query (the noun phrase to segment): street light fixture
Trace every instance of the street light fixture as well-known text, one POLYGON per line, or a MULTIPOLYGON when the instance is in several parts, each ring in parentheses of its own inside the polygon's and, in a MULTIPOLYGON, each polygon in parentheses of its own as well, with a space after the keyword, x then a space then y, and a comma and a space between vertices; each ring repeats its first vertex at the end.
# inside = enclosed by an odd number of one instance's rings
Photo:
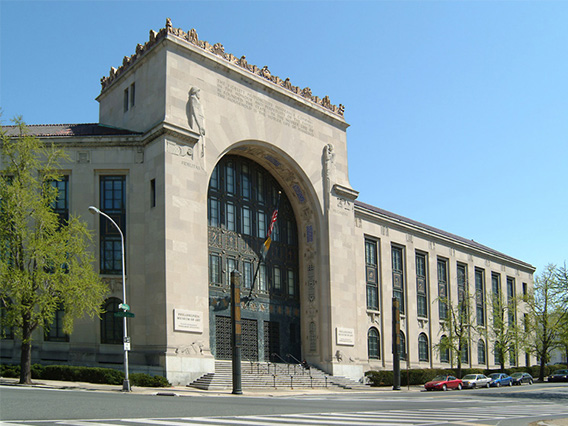
MULTIPOLYGON (((128 306, 126 303, 126 292, 125 271, 124 236, 120 228, 114 220, 104 212, 93 206, 89 206, 88 210, 94 215, 97 214, 104 216, 106 218, 115 226, 119 233, 121 238, 121 248, 122 270, 122 304, 128 306)), ((127 330, 127 319, 125 315, 123 318, 123 336, 124 358, 124 369, 125 377, 122 390, 125 391, 130 392, 131 390, 129 378, 128 353, 130 346, 127 330)))

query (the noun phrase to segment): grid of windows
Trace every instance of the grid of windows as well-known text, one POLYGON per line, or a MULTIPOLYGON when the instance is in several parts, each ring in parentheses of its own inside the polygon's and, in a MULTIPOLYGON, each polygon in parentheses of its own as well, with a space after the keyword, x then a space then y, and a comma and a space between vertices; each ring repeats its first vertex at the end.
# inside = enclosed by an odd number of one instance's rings
MULTIPOLYGON (((122 175, 120 176, 100 176, 100 200, 101 210, 113 219, 120 228, 126 239, 126 205, 125 201, 126 193, 126 177, 122 175)), ((101 215, 100 218, 100 249, 101 273, 106 274, 122 274, 122 267, 121 239, 120 234, 116 228, 108 219, 101 215)))
POLYGON ((365 239, 365 252, 366 274, 366 293, 367 309, 375 310, 379 310, 378 287, 378 266, 377 245, 377 241, 369 239, 365 239))
POLYGON ((380 359, 380 344, 379 333, 376 328, 373 327, 368 330, 368 355, 369 359, 380 359))
POLYGON ((393 246, 391 247, 392 259, 392 266, 393 288, 393 297, 397 298, 399 302, 400 315, 405 313, 404 280, 404 268, 403 247, 393 246))
POLYGON ((447 260, 443 259, 438 259, 437 264, 438 287, 439 301, 439 318, 443 320, 447 319, 448 308, 447 301, 449 299, 448 288, 448 279, 447 260))
POLYGON ((427 291, 427 264, 426 255, 422 253, 416 253, 416 274, 417 296, 417 312, 418 316, 423 317, 428 317, 427 291))
POLYGON ((475 278, 476 300, 476 315, 477 325, 481 326, 485 326, 485 271, 481 269, 475 268, 475 278))
POLYGON ((425 333, 420 333, 418 340, 419 356, 419 361, 425 362, 429 361, 429 355, 428 338, 425 333))

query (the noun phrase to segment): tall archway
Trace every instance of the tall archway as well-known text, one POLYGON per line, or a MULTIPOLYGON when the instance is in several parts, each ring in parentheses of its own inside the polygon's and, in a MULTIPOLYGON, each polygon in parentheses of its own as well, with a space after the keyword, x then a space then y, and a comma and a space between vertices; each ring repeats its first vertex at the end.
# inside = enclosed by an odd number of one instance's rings
POLYGON ((241 297, 244 302, 241 314, 243 339, 242 353, 245 360, 288 360, 288 353, 297 359, 301 358, 300 343, 300 313, 299 290, 298 235, 296 220, 291 204, 281 186, 267 170, 251 159, 235 155, 226 155, 219 161, 211 175, 208 191, 209 317, 210 327, 210 346, 216 359, 231 359, 230 334, 230 272, 236 268, 241 274, 241 297), (263 261, 260 254, 265 241, 273 212, 278 206, 278 216, 271 235, 272 243, 263 261))

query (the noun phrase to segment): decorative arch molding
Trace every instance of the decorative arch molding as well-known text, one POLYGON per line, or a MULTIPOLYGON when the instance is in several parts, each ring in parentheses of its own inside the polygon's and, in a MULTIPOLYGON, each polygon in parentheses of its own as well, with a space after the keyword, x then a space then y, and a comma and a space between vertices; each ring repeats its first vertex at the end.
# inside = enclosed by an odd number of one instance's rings
POLYGON ((326 251, 326 247, 324 235, 325 223, 323 207, 324 202, 318 195, 306 173, 300 167, 296 161, 285 152, 267 142, 255 140, 244 140, 233 144, 220 153, 215 161, 208 169, 213 171, 221 159, 228 155, 235 155, 247 158, 257 163, 269 172, 278 182, 287 195, 295 215, 298 231, 299 269, 301 324, 301 339, 303 351, 303 356, 316 361, 323 353, 321 346, 322 342, 322 334, 320 313, 323 293, 321 288, 324 264, 322 253, 326 251))

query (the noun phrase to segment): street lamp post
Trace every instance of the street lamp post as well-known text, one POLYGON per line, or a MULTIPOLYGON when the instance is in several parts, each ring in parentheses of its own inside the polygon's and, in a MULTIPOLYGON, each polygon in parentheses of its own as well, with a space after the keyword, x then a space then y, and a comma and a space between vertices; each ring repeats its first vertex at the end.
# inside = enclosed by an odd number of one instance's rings
MULTIPOLYGON (((122 303, 126 306, 126 293, 125 268, 124 235, 120 228, 114 220, 104 212, 93 206, 89 206, 89 210, 93 215, 98 214, 103 216, 106 218, 115 226, 119 233, 121 238, 121 248, 122 270, 122 303)), ((125 378, 123 382, 123 391, 130 392, 131 390, 129 378, 128 353, 130 343, 128 339, 127 326, 127 319, 125 315, 123 318, 123 337, 124 359, 124 368, 125 378)))

